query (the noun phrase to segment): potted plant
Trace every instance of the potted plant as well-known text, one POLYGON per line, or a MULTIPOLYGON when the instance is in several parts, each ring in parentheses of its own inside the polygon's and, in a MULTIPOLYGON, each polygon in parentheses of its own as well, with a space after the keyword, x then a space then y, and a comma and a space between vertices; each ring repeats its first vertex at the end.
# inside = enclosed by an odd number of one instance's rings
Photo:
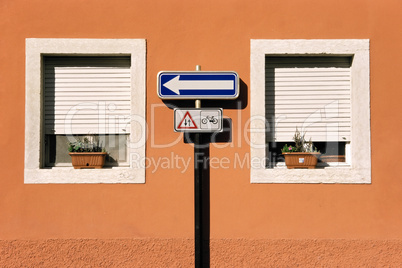
POLYGON ((313 169, 316 167, 318 158, 319 158, 320 154, 317 150, 313 145, 311 139, 307 142, 305 139, 305 132, 303 136, 297 128, 296 129, 293 139, 296 145, 292 146, 285 145, 282 150, 282 154, 284 155, 287 168, 291 169, 298 168, 304 168, 313 169))
POLYGON ((84 140, 78 139, 74 142, 70 142, 68 147, 69 153, 72 159, 72 164, 74 169, 93 168, 98 169, 102 168, 105 162, 105 158, 107 153, 104 148, 100 145, 99 140, 94 136, 89 136, 82 139, 84 140))

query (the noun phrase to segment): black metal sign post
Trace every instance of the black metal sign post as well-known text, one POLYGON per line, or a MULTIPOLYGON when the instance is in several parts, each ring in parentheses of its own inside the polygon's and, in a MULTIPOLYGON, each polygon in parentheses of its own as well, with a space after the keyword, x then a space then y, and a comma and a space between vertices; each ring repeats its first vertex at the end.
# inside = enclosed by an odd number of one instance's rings
POLYGON ((201 133, 195 133, 194 142, 194 194, 195 232, 195 267, 198 268, 203 267, 202 262, 203 264, 203 227, 202 223, 203 221, 202 217, 203 213, 202 198, 202 182, 204 165, 205 157, 201 148, 202 144, 202 138, 201 133))
MULTIPOLYGON (((203 250, 203 238, 202 213, 203 215, 202 206, 202 184, 203 172, 205 157, 201 148, 202 144, 202 133, 195 133, 194 140, 194 209, 195 231, 195 267, 199 268, 203 267, 203 258, 202 254, 203 250)), ((201 100, 195 100, 195 108, 200 109, 201 107, 201 100)), ((200 71, 201 67, 197 65, 195 70, 200 71)))
POLYGON ((210 267, 210 244, 209 240, 210 236, 210 168, 209 164, 211 135, 210 133, 195 133, 192 140, 194 144, 194 218, 195 226, 194 230, 195 240, 195 267, 210 267))
POLYGON ((201 109, 201 99, 236 99, 239 95, 239 78, 237 72, 201 72, 201 67, 197 64, 195 72, 181 72, 163 71, 158 73, 158 81, 157 92, 159 97, 163 99, 191 99, 195 100, 195 108, 189 108, 184 115, 179 114, 176 118, 176 112, 184 109, 175 109, 175 125, 174 130, 177 132, 194 133, 194 209, 195 231, 195 268, 209 267, 209 181, 209 141, 203 133, 223 132, 223 121, 222 108, 215 109, 209 108, 205 109, 201 109), (196 109, 197 113, 190 115, 196 109), (198 118, 197 125, 194 120, 198 118), (205 222, 207 226, 203 226, 205 222))

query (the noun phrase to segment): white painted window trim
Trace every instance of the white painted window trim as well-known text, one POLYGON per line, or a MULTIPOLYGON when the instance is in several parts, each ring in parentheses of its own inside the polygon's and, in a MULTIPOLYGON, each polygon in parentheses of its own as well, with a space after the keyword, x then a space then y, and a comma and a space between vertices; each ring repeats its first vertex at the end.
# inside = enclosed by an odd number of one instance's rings
POLYGON ((145 165, 140 164, 141 160, 145 160, 146 132, 146 39, 68 39, 28 38, 26 42, 26 94, 25 139, 25 154, 24 183, 145 183, 145 165), (82 169, 76 170, 71 167, 43 168, 41 157, 43 125, 42 99, 43 83, 42 60, 44 55, 92 55, 97 56, 127 55, 131 56, 131 132, 128 147, 130 158, 130 167, 119 167, 108 169, 82 169))
POLYGON ((360 183, 371 183, 371 153, 370 120, 370 102, 369 39, 345 39, 339 40, 251 40, 250 91, 250 152, 252 161, 251 170, 251 183, 360 183), (265 55, 276 56, 283 55, 309 55, 329 55, 354 56, 351 68, 352 83, 351 88, 351 165, 347 167, 338 166, 321 169, 288 169, 284 166, 271 169, 266 168, 263 160, 266 159, 265 128, 265 55))

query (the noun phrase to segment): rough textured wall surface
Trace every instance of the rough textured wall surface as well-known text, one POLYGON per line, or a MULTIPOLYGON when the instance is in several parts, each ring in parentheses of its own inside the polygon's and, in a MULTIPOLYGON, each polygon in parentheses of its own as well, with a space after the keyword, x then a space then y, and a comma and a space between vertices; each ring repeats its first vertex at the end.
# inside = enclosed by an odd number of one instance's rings
MULTIPOLYGON (((0 267, 7 267, 190 267, 194 266, 193 240, 189 239, 116 239, 110 240, 82 239, 72 240, 50 239, 48 240, 18 240, 0 241, 0 267)), ((396 240, 259 240, 237 239, 219 239, 210 241, 210 267, 294 267, 298 266, 307 267, 402 267, 402 240, 396 240)))

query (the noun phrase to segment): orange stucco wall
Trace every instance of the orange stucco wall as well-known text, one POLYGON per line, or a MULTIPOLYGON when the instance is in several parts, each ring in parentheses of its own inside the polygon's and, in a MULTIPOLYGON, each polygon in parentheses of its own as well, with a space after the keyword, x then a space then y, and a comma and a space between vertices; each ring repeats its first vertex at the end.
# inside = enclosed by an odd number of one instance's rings
MULTIPOLYGON (((242 262, 243 267, 252 264, 250 256, 261 258, 277 248, 271 244, 284 239, 299 250, 314 250, 314 243, 300 245, 301 241, 320 241, 327 247, 331 247, 330 240, 353 248, 353 242, 364 249, 373 243, 385 245, 384 249, 370 251, 381 256, 389 254, 390 260, 400 252, 402 241, 402 176, 398 167, 399 162, 392 153, 402 151, 401 132, 402 67, 401 0, 312 1, 220 0, 187 1, 183 0, 159 1, 106 1, 0 0, 0 7, 0 164, 0 242, 2 250, 10 250, 11 245, 28 245, 25 251, 18 251, 22 259, 41 247, 41 240, 51 239, 55 248, 64 243, 75 245, 79 239, 96 239, 97 243, 113 240, 141 239, 154 241, 162 254, 174 266, 175 256, 179 256, 185 265, 192 263, 192 248, 184 250, 170 250, 163 246, 167 238, 179 245, 193 238, 193 174, 192 163, 187 171, 172 168, 153 170, 152 165, 146 170, 146 184, 48 185, 24 185, 25 59, 25 38, 143 38, 147 40, 147 119, 150 126, 151 115, 155 120, 153 126, 148 129, 147 155, 155 158, 170 157, 172 152, 186 159, 193 157, 193 147, 181 141, 170 148, 155 148, 152 143, 160 145, 175 141, 181 134, 173 132, 173 111, 165 106, 156 93, 156 74, 162 70, 193 70, 198 63, 205 70, 235 70, 242 80, 243 102, 240 110, 225 109, 224 115, 233 119, 232 142, 219 147, 211 146, 210 155, 221 159, 227 157, 233 161, 235 152, 243 157, 249 153, 244 127, 249 116, 250 64, 250 39, 370 39, 372 181, 371 185, 354 185, 250 184, 250 172, 248 168, 210 168, 210 235, 215 244, 211 245, 211 261, 227 258, 228 252, 246 252, 259 247, 266 248, 241 260, 230 258, 224 264, 242 262), (225 239, 230 239, 230 247, 225 248, 225 239)), ((95 248, 75 246, 65 254, 82 251, 90 253, 95 248)), ((146 263, 158 262, 159 254, 148 254, 146 263)), ((139 244, 127 242, 126 250, 135 249, 139 244)), ((366 255, 356 254, 357 258, 367 261, 366 255)), ((274 260, 262 258, 268 263, 274 260)), ((6 264, 7 258, 0 258, 6 264)))

